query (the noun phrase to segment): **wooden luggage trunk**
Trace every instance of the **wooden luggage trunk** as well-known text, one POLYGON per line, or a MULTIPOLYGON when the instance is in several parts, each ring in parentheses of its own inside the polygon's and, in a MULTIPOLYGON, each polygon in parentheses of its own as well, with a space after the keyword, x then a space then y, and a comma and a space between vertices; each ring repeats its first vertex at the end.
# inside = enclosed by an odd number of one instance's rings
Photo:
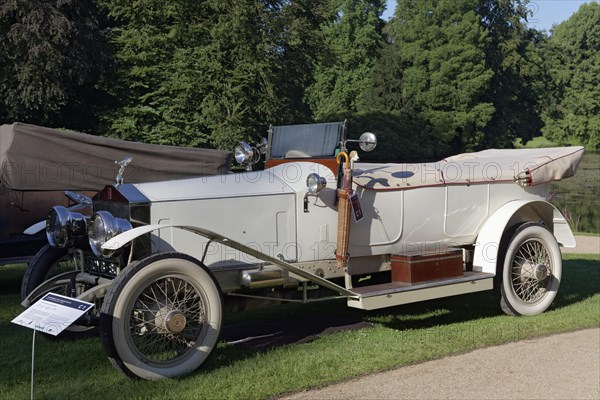
POLYGON ((459 277, 463 277, 463 258, 461 249, 450 249, 443 251, 436 251, 423 253, 392 255, 391 261, 392 277, 392 282, 407 284, 412 284, 436 280, 459 277))

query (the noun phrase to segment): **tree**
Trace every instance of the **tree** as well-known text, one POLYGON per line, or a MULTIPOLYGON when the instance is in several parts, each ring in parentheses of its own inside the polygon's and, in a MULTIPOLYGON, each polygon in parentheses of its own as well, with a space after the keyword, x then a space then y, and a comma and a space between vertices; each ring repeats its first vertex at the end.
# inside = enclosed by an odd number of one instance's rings
POLYGON ((542 34, 525 26, 528 0, 462 0, 458 1, 436 0, 401 0, 394 17, 387 28, 389 43, 376 70, 369 104, 389 110, 403 110, 426 119, 437 134, 440 147, 450 146, 446 152, 469 151, 493 147, 512 147, 515 139, 521 138, 524 142, 539 134, 542 125, 540 115, 546 88, 541 78, 545 76, 542 55, 538 49, 545 38, 542 34))
POLYGON ((318 29, 323 20, 324 8, 319 1, 249 0, 234 1, 206 0, 179 0, 168 2, 153 0, 141 0, 133 4, 123 0, 107 0, 106 5, 117 24, 113 30, 113 41, 118 59, 117 84, 113 92, 114 98, 121 99, 121 105, 107 115, 108 129, 123 138, 159 143, 193 146, 212 146, 230 149, 241 139, 249 140, 265 133, 269 123, 281 123, 308 119, 308 109, 302 102, 305 88, 311 83, 313 58, 319 47, 318 29))
POLYGON ((102 93, 94 88, 107 66, 106 51, 100 25, 98 12, 93 0, 5 0, 0 5, 0 56, 3 60, 0 64, 0 110, 0 118, 9 121, 21 121, 51 126, 66 127, 83 130, 91 129, 95 124, 93 116, 102 93))
POLYGON ((310 111, 304 101, 305 89, 312 83, 314 66, 321 53, 322 39, 319 31, 322 23, 328 16, 329 10, 326 2, 315 0, 304 0, 291 2, 280 0, 265 1, 247 0, 228 4, 215 0, 214 13, 220 16, 218 23, 213 26, 207 53, 212 86, 203 102, 205 114, 212 123, 212 138, 214 143, 223 148, 232 148, 239 139, 263 136, 269 124, 299 123, 310 119, 310 111))
POLYGON ((370 107, 401 111, 426 120, 433 130, 439 144, 440 155, 457 151, 477 149, 484 135, 484 131, 494 112, 493 103, 484 100, 493 72, 486 67, 484 49, 488 41, 485 30, 480 23, 480 16, 475 12, 476 0, 451 1, 447 0, 400 0, 397 6, 394 18, 390 23, 388 33, 390 45, 382 54, 380 65, 375 72, 375 83, 370 95, 370 107))
POLYGON ((307 98, 315 117, 319 119, 325 115, 341 110, 354 111, 365 108, 366 102, 366 94, 371 85, 371 79, 374 67, 377 62, 379 50, 382 46, 383 42, 382 30, 383 22, 380 17, 384 9, 384 2, 380 0, 339 0, 334 2, 336 6, 336 12, 333 20, 326 22, 322 27, 327 49, 327 54, 316 67, 314 84, 307 90, 307 98))
POLYGON ((492 118, 486 125, 483 137, 478 147, 482 148, 499 147, 503 148, 512 147, 514 140, 519 138, 524 142, 539 134, 542 126, 541 117, 541 102, 547 92, 545 86, 539 84, 545 74, 542 58, 538 50, 544 40, 544 35, 524 25, 529 13, 527 6, 529 0, 484 0, 477 6, 477 12, 481 19, 481 25, 487 33, 488 39, 484 46, 486 67, 493 73, 489 83, 490 87, 481 100, 493 104, 494 112, 492 118))
POLYGON ((552 81, 552 94, 543 115, 545 125, 542 131, 549 140, 562 144, 582 144, 594 149, 600 148, 600 4, 593 2, 588 4, 583 4, 573 16, 554 28, 548 44, 548 66, 552 81))
POLYGON ((198 17, 201 13, 204 2, 142 0, 134 4, 123 0, 106 0, 103 5, 113 22, 110 32, 111 44, 115 54, 116 66, 113 76, 104 83, 114 100, 113 107, 103 115, 104 133, 124 139, 162 144, 197 146, 208 143, 207 126, 198 110, 199 99, 191 95, 198 84, 198 74, 194 66, 195 46, 199 47, 206 38, 202 22, 198 17))
MULTIPOLYGON (((377 63, 373 69, 371 86, 365 95, 366 99, 365 109, 390 111, 395 110, 413 110, 416 108, 409 105, 412 100, 403 96, 403 86, 404 70, 410 67, 410 62, 400 57, 401 52, 400 50, 401 44, 395 40, 387 44, 381 49, 379 58, 377 63)), ((386 28, 391 27, 388 24, 386 28)))
MULTIPOLYGON (((378 143, 375 151, 368 153, 359 151, 361 160, 367 162, 390 162, 433 161, 436 157, 436 139, 426 122, 401 111, 388 111, 375 110, 371 111, 351 112, 339 112, 324 117, 323 121, 337 121, 346 120, 348 127, 347 137, 351 139, 358 139, 363 132, 372 132, 376 134, 378 143)), ((355 143, 349 143, 350 149, 359 149, 355 143)))

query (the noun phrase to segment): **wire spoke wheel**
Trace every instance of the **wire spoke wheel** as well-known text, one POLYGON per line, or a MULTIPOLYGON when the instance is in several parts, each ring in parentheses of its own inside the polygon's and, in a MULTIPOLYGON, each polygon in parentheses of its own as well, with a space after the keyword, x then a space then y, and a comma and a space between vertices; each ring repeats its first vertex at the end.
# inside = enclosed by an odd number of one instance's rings
POLYGON ((504 312, 511 315, 533 315, 541 313, 548 308, 556 295, 560 282, 562 270, 562 262, 559 247, 554 237, 543 225, 530 223, 522 226, 515 232, 507 248, 502 273, 501 296, 501 306, 504 312))
POLYGON ((546 294, 551 282, 552 272, 552 263, 550 255, 544 244, 535 239, 527 240, 517 251, 512 266, 512 286, 515 293, 518 298, 525 302, 534 303, 542 298, 546 294))
POLYGON ((178 253, 163 253, 150 256, 127 267, 115 280, 105 298, 101 313, 100 324, 104 348, 113 365, 130 377, 153 380, 165 377, 176 377, 193 371, 206 361, 218 341, 222 316, 221 294, 218 285, 207 268, 191 257, 178 253))
POLYGON ((206 312, 206 299, 196 287, 183 276, 170 276, 172 277, 161 278, 152 283, 143 290, 137 298, 129 315, 129 333, 132 342, 142 358, 154 363, 160 363, 169 362, 185 355, 188 349, 195 346, 196 342, 201 342, 206 331, 205 327, 208 322, 206 312))

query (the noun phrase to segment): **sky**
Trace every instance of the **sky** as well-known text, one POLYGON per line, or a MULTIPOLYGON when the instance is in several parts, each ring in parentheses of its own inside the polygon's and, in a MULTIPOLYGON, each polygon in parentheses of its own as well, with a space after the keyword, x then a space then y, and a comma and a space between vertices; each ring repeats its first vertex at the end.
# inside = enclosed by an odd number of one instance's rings
MULTIPOLYGON (((567 19, 579 9, 580 5, 591 2, 590 0, 531 0, 528 6, 533 15, 529 19, 528 26, 540 30, 550 31, 551 27, 567 19)), ((396 0, 387 0, 387 9, 383 16, 384 19, 389 19, 393 14, 396 4, 396 0)))

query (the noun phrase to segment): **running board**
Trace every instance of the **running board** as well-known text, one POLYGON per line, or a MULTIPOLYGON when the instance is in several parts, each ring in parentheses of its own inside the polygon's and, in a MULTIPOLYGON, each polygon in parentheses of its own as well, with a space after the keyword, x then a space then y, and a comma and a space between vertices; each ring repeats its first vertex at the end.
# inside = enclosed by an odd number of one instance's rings
POLYGON ((371 310, 451 296, 489 290, 493 289, 493 274, 476 272, 465 272, 464 277, 452 278, 412 285, 400 283, 388 283, 350 289, 359 296, 357 298, 348 298, 348 306, 355 308, 367 310, 371 310))

